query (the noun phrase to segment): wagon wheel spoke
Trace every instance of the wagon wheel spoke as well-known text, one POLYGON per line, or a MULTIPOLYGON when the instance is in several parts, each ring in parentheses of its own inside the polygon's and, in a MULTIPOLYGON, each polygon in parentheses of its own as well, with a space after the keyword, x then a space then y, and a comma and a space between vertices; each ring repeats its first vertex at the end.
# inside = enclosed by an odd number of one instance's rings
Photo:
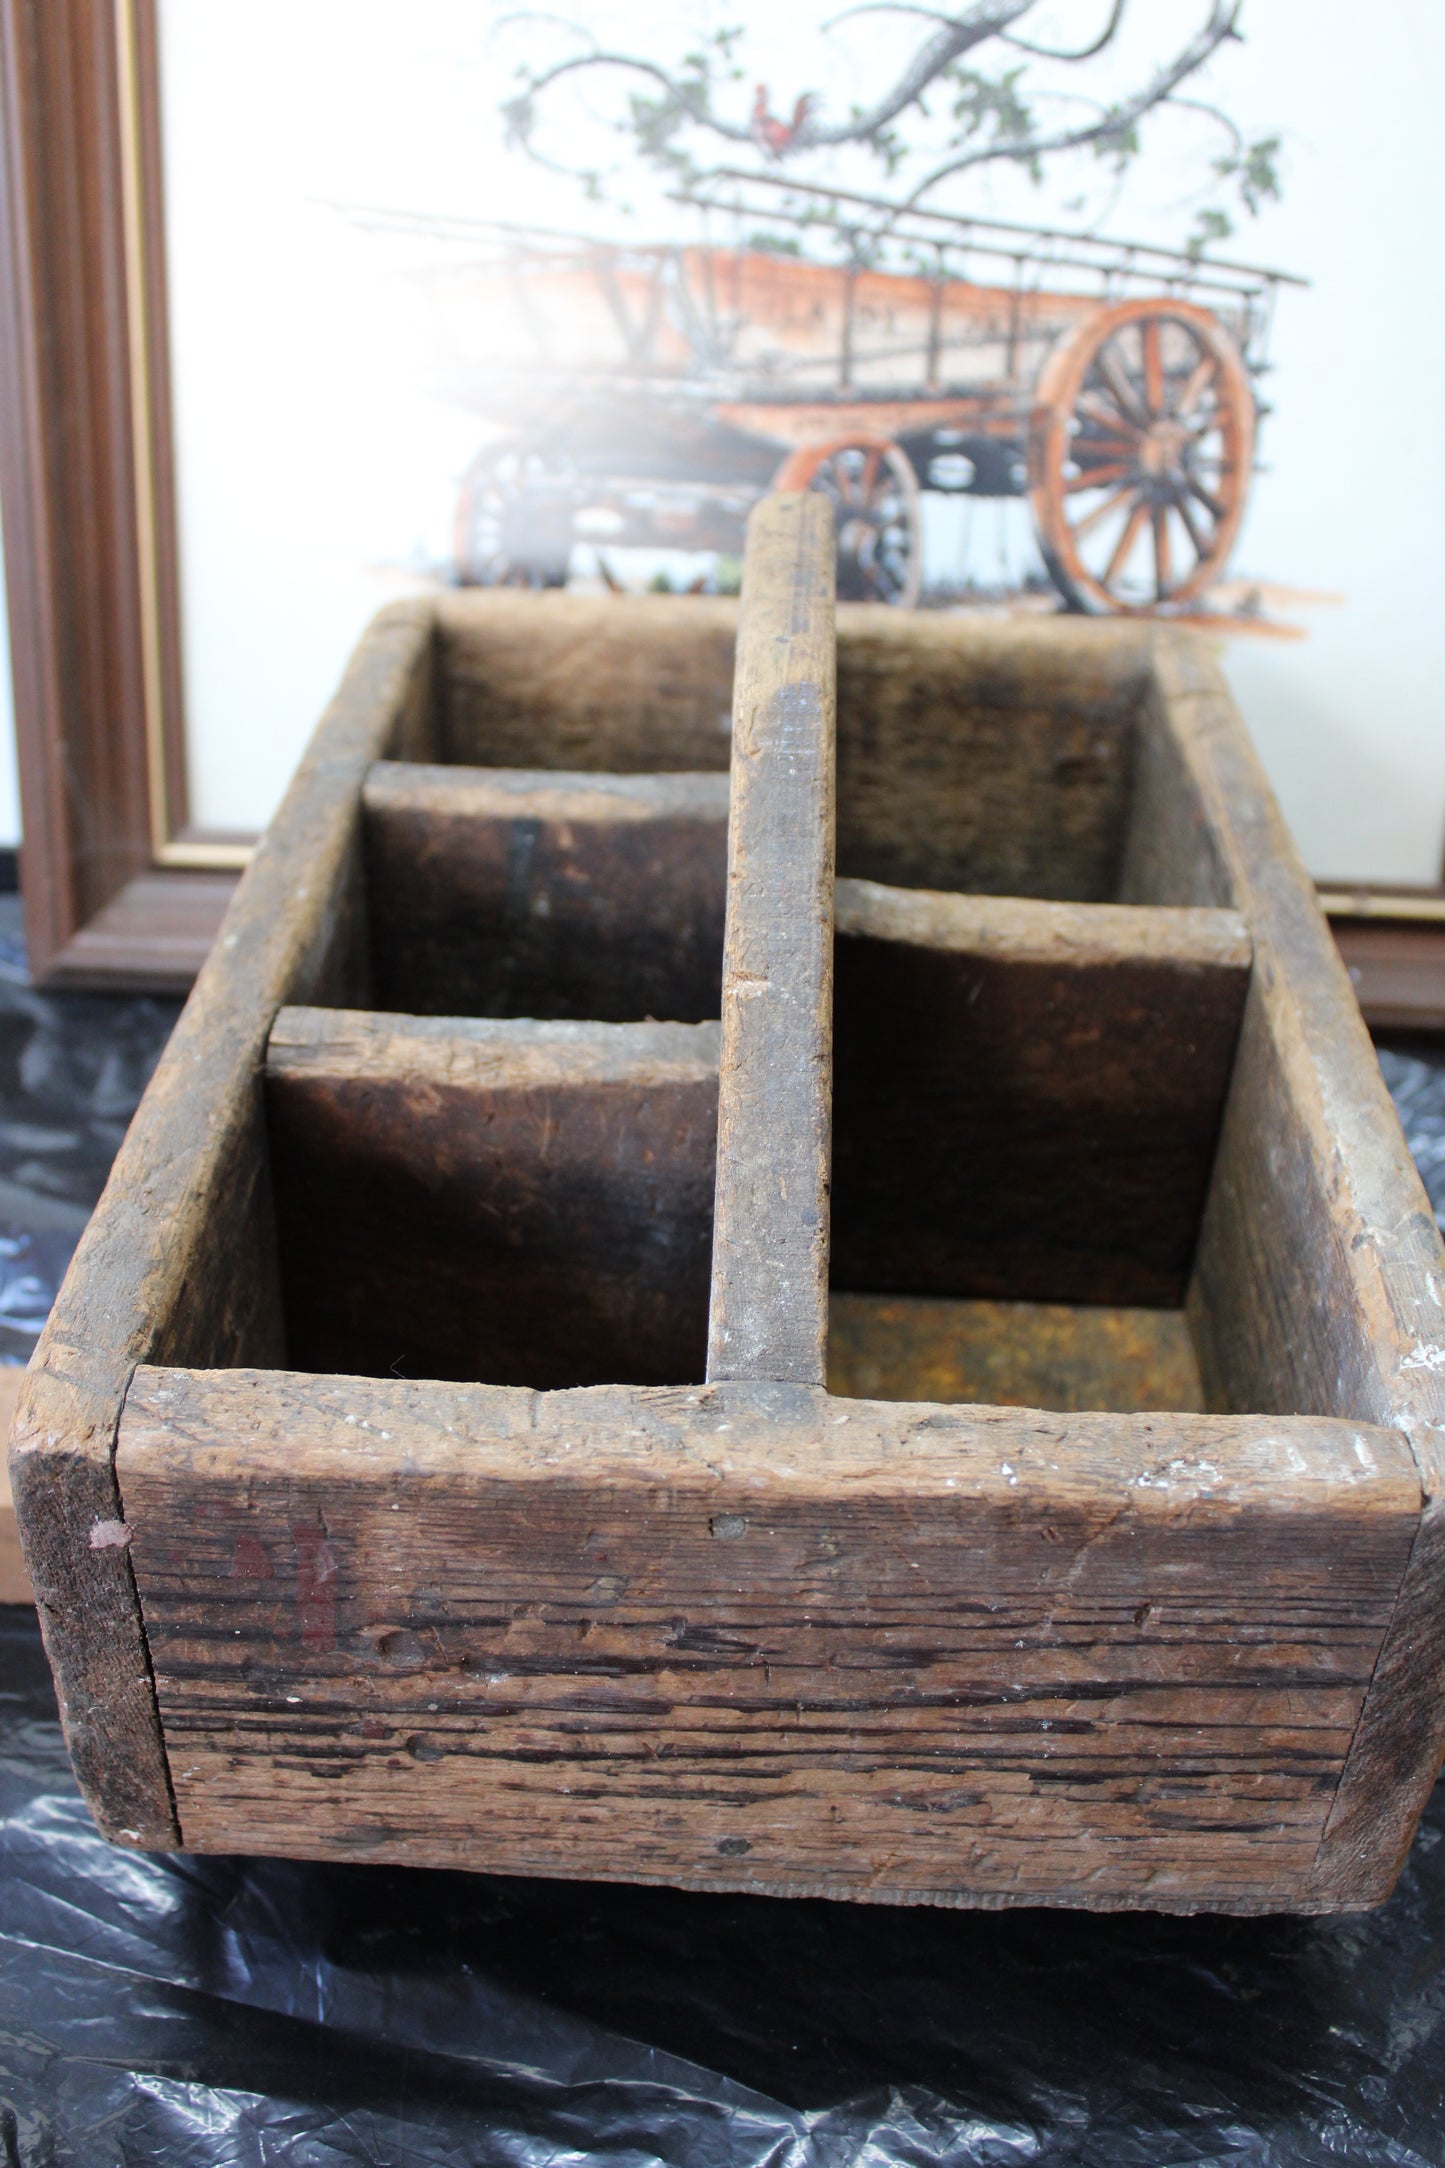
POLYGON ((1202 561, 1208 554, 1209 544, 1199 527, 1195 513, 1186 494, 1180 493, 1175 497, 1173 506, 1188 534, 1197 559, 1202 561))
POLYGON ((1104 574, 1105 585, 1111 585, 1118 578, 1131 554, 1147 518, 1148 506, 1141 500, 1134 503, 1128 519, 1116 543, 1104 574))
POLYGON ((1082 393, 1077 403, 1076 411, 1080 418, 1096 424, 1097 436, 1090 441, 1113 441, 1131 448, 1139 441, 1140 431, 1110 403, 1093 391, 1082 393))
POLYGON ((1149 318, 1141 325, 1141 341, 1144 383, 1144 393, 1149 419, 1154 419, 1164 411, 1164 380, 1159 323, 1157 319, 1149 318))
POLYGON ((1217 525, 1224 518, 1224 511, 1219 501, 1204 488, 1195 474, 1191 472, 1186 477, 1186 488, 1210 513, 1217 525))
POLYGON ((855 501, 854 478, 844 459, 840 457, 830 462, 820 478, 828 493, 839 507, 844 509, 851 508, 855 501))
POLYGON ((1121 357, 1113 343, 1109 342, 1100 351, 1098 359, 1099 370, 1123 417, 1140 429, 1147 429, 1152 417, 1145 407, 1121 357))
POLYGON ((1073 495, 1121 481, 1135 472, 1133 462, 1116 462, 1104 465, 1092 466, 1065 483, 1065 495, 1073 495))
POLYGON ((880 451, 876 447, 869 450, 865 458, 860 488, 859 502, 866 505, 873 503, 877 486, 881 457, 880 451))
POLYGON ((1217 364, 1214 357, 1206 354, 1198 362, 1183 387, 1174 409, 1176 416, 1182 420, 1187 419, 1217 374, 1217 364))
POLYGON ((1155 571, 1155 598, 1161 602, 1167 598, 1172 585, 1172 558, 1168 524, 1168 505, 1155 503, 1151 509, 1155 571))
POLYGON ((1134 491, 1129 486, 1115 492, 1081 518, 1074 528, 1075 537, 1081 537, 1090 532, 1110 514, 1134 499, 1134 491))

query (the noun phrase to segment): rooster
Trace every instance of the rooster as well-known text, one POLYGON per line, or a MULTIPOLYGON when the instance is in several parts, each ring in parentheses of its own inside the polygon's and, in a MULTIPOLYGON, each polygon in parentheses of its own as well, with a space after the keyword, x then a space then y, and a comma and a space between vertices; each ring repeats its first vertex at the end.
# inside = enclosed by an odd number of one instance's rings
POLYGON ((804 92, 796 102, 791 123, 783 121, 769 111, 767 85, 757 84, 749 131, 753 139, 770 157, 779 158, 792 148, 815 102, 813 94, 804 92))

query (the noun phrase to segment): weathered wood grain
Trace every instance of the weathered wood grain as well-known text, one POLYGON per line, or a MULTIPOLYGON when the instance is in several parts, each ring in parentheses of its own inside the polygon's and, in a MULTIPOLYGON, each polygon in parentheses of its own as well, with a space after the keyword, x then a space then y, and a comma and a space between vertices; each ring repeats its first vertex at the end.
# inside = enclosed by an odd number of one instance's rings
POLYGON ((827 1373, 828 1391, 849 1398, 1023 1406, 1064 1411, 1203 1411, 1205 1404, 1198 1366, 1184 1314, 1177 1310, 875 1295, 835 1290, 831 1294, 827 1373))
POLYGON ((1273 1909, 1307 1903, 1318 1838, 1418 1522, 1419 1483, 1403 1440, 1363 1426, 1295 1419, 1085 1416, 843 1402, 806 1389, 751 1386, 545 1395, 392 1381, 144 1369, 127 1399, 117 1466, 188 1846, 366 1859, 896 1901, 1273 1909))
POLYGON ((371 770, 363 794, 372 975, 377 1005, 414 1013, 701 1021, 719 1016, 729 783, 723 774, 620 776, 382 764, 371 770))
POLYGON ((280 1362, 285 1352, 263 1131, 261 1076, 265 1038, 283 999, 360 997, 360 785, 367 766, 385 752, 426 682, 432 625, 425 605, 401 605, 384 614, 365 637, 237 896, 127 1135, 26 1374, 12 1433, 10 1471, 21 1537, 77 1778, 102 1830, 117 1841, 158 1848, 178 1842, 162 1742, 112 1466, 116 1425, 131 1370, 142 1359, 280 1362))
POLYGON ((1183 1301, 1220 1126, 1249 975, 1251 943, 1244 921, 1229 911, 1143 909, 952 896, 840 881, 837 902, 832 1275, 835 1285, 865 1290, 1176 1307, 1183 1301))
POLYGON ((1346 1414, 1399 1429, 1413 1444, 1427 1504, 1403 1589, 1335 1799, 1312 1885, 1321 1903, 1358 1906, 1380 1901, 1392 1887, 1445 1749, 1445 1302, 1445 1252, 1344 972, 1308 879, 1214 661, 1178 635, 1157 638, 1154 685, 1141 728, 1138 804, 1126 879, 1133 891, 1167 901, 1223 903, 1247 914, 1256 960, 1189 1304, 1207 1390, 1214 1405, 1346 1414))
POLYGON ((729 601, 687 598, 526 594, 498 590, 437 597, 438 691, 434 760, 471 765, 637 773, 728 770, 737 606, 729 601))
MULTIPOLYGON (((33 1602, 33 1595, 24 1566, 6 1462, 0 1458, 0 1604, 28 1604, 33 1602)), ((14 1409, 23 1372, 16 1368, 0 1371, 0 1442, 8 1443, 14 1409)))
POLYGON ((612 1381, 672 1384, 701 1378, 705 1356, 717 1112, 718 1027, 457 1020, 287 1008, 272 1031, 267 1060, 267 1101, 291 1361, 310 1370, 471 1379, 546 1387, 612 1381))
MULTIPOLYGON (((838 863, 842 873, 901 885, 1090 901, 1115 897, 1128 818, 1135 726, 1151 660, 1148 628, 1072 621, 1015 623, 842 605, 838 612, 838 863)), ((498 591, 441 597, 437 759, 474 764, 641 772, 726 767, 737 605, 703 598, 603 598, 498 591)))
POLYGON ((905 613, 853 605, 839 609, 838 866, 841 874, 907 887, 1096 902, 1112 900, 1116 892, 1129 803, 1136 719, 1145 692, 1149 660, 1148 635, 1120 624, 1026 623, 955 618, 939 612, 905 613))
POLYGON ((712 1287, 708 1331, 707 1376, 822 1384, 827 1333, 828 1207, 831 1078, 835 718, 834 519, 825 498, 791 491, 762 500, 749 518, 735 684, 722 1005, 712 1287))

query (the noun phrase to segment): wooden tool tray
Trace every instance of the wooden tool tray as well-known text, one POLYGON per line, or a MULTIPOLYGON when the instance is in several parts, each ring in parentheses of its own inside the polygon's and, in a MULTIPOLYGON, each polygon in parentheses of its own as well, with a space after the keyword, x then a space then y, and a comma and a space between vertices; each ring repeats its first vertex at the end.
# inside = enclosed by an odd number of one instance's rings
POLYGON ((486 593, 398 606, 371 627, 248 874, 117 1160, 25 1383, 11 1459, 17 1510, 78 1776, 102 1829, 121 1842, 939 1903, 1331 1910, 1388 1894, 1442 1753, 1440 1526, 1445 1259, 1342 969, 1212 659, 1193 637, 1152 628, 840 610, 834 640, 831 515, 819 497, 778 496, 753 515, 742 604, 486 593))

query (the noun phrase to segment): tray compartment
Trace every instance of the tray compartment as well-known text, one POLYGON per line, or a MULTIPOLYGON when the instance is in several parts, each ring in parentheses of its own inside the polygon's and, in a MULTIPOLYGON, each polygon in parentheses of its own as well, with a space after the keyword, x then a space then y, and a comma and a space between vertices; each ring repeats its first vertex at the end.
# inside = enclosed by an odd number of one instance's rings
POLYGON ((840 881, 837 909, 832 1249, 834 1286, 870 1291, 1174 1307, 1183 1303, 1229 1084, 1253 951, 1247 926, 1235 912, 1067 905, 908 891, 840 881))
POLYGON ((308 1371, 467 1379, 550 1388, 608 1381, 662 1385, 701 1378, 705 1351, 717 1122, 717 1026, 510 1022, 406 1017, 320 1009, 284 1009, 269 1037, 266 1088, 289 1362, 308 1371))

